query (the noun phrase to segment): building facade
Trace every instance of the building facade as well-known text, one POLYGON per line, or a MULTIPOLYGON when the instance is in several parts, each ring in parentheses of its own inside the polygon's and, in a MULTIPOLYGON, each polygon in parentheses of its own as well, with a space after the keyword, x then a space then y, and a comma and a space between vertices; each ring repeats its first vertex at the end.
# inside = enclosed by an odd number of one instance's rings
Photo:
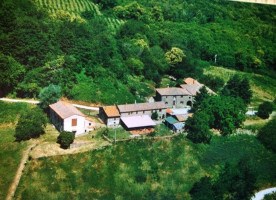
POLYGON ((100 107, 99 110, 99 116, 105 124, 109 127, 115 127, 119 125, 120 123, 120 114, 116 106, 107 106, 105 107, 100 107))
POLYGON ((146 103, 132 104, 118 105, 117 107, 120 113, 121 117, 134 116, 136 116, 147 115, 151 117, 153 113, 157 112, 159 120, 160 119, 162 119, 166 117, 166 111, 167 107, 164 102, 161 101, 159 102, 146 103))
POLYGON ((160 88, 156 89, 156 101, 160 101, 164 102, 167 107, 172 108, 180 108, 188 106, 192 106, 193 98, 193 96, 185 89, 181 88, 177 88, 173 87, 175 88, 160 88))
POLYGON ((80 111, 70 104, 65 102, 60 101, 58 102, 50 105, 50 119, 51 123, 55 126, 58 131, 64 131, 73 132, 77 136, 86 132, 88 132, 94 130, 94 122, 90 119, 86 118, 85 115, 80 112, 80 111))

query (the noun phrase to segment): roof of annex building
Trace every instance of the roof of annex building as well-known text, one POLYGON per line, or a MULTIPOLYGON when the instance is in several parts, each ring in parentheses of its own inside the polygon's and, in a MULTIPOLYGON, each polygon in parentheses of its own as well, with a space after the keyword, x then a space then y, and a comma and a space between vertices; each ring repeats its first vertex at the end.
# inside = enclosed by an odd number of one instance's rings
POLYGON ((135 116, 125 117, 121 117, 122 122, 124 123, 127 128, 132 128, 149 127, 154 126, 156 125, 154 121, 147 115, 142 115, 140 116, 135 116))

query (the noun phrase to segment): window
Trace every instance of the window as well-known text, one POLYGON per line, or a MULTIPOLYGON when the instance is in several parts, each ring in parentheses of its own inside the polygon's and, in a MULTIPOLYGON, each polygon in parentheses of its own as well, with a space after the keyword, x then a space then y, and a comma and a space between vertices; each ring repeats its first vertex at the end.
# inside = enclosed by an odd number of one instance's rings
POLYGON ((168 104, 168 102, 165 102, 165 104, 168 104))
POLYGON ((181 98, 183 98, 183 95, 181 95, 181 98))
POLYGON ((161 110, 163 109, 159 109, 159 112, 163 111, 161 110))
POLYGON ((136 114, 138 114, 138 111, 136 111, 136 114))
POLYGON ((77 126, 77 119, 72 119, 72 126, 77 126))
POLYGON ((191 97, 188 98, 191 99, 191 97))
POLYGON ((91 126, 91 123, 89 123, 89 126, 91 126))
POLYGON ((143 111, 143 115, 145 112, 146 111, 143 111))
POLYGON ((182 102, 181 100, 180 104, 184 104, 183 100, 182 102))

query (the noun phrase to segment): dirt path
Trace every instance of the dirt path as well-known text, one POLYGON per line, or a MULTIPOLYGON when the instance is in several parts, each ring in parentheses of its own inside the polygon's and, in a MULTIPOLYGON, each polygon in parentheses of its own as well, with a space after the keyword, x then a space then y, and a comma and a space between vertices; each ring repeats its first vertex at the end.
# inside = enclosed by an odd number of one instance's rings
POLYGON ((16 190, 20 180, 23 173, 23 171, 25 167, 25 163, 27 162, 29 155, 30 151, 37 145, 35 144, 31 144, 33 145, 29 146, 27 150, 23 153, 23 158, 22 156, 21 162, 16 173, 13 181, 11 185, 10 186, 6 199, 7 200, 12 200, 14 196, 16 190))

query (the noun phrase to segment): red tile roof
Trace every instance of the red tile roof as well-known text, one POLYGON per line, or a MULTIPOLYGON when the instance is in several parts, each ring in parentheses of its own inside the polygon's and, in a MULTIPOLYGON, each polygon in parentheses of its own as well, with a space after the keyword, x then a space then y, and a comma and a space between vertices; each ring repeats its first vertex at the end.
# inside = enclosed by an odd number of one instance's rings
POLYGON ((53 104, 52 103, 49 107, 53 110, 63 119, 65 119, 74 115, 84 116, 79 110, 72 105, 66 102, 62 101, 58 101, 57 103, 53 104))
POLYGON ((104 112, 106 113, 107 117, 119 117, 120 115, 120 114, 116 106, 106 106, 108 107, 103 107, 104 112))

